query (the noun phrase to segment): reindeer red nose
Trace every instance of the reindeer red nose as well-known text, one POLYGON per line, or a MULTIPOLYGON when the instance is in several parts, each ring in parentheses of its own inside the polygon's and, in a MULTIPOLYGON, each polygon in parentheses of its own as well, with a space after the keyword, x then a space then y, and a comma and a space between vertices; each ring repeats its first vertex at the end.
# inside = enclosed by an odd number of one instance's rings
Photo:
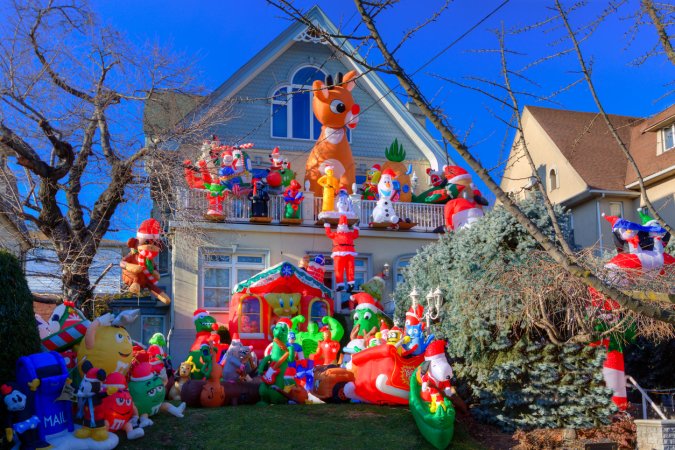
POLYGON ((356 115, 359 114, 360 110, 360 106, 358 104, 354 104, 351 110, 352 114, 356 115))

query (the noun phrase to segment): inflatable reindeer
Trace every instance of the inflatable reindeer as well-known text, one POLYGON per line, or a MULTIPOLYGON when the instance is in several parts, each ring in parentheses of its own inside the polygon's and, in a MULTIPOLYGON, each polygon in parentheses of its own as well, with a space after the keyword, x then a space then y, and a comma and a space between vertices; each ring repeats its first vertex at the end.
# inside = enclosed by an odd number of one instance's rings
POLYGON ((343 75, 339 72, 334 82, 332 76, 327 76, 325 84, 319 80, 314 81, 313 86, 314 93, 313 104, 314 115, 322 125, 322 130, 320 136, 307 159, 305 181, 310 181, 310 190, 314 192, 316 196, 322 196, 322 188, 316 181, 323 175, 326 164, 334 167, 334 174, 339 180, 339 185, 344 186, 351 192, 351 187, 355 182, 355 168, 350 145, 347 138, 346 127, 352 129, 356 127, 360 110, 359 105, 355 103, 352 94, 355 85, 356 71, 351 71, 343 75))

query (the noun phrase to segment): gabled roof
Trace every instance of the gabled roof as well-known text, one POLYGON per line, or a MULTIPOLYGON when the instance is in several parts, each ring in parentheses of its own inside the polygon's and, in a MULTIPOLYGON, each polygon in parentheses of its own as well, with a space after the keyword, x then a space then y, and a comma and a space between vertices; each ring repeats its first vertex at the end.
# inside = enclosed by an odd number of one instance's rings
MULTIPOLYGON (((602 117, 596 113, 563 110, 526 105, 525 109, 529 111, 541 126, 575 170, 579 174, 590 189, 611 190, 617 191, 625 189, 625 182, 627 166, 626 158, 608 128, 602 117)), ((625 143, 630 143, 631 135, 631 127, 643 120, 639 118, 615 115, 609 115, 610 120, 625 143)))
MULTIPOLYGON (((438 168, 440 162, 446 162, 445 152, 421 123, 416 119, 376 73, 366 71, 361 65, 346 57, 340 56, 341 60, 347 67, 360 73, 366 73, 360 79, 360 85, 370 91, 375 99, 379 99, 384 108, 429 161, 433 168, 438 168)), ((192 114, 198 115, 210 108, 234 96, 252 79, 272 63, 295 43, 295 39, 308 28, 304 25, 295 21, 238 70, 211 94, 207 98, 204 102, 195 109, 192 114)), ((338 29, 319 7, 315 5, 306 14, 313 24, 331 34, 339 34, 338 29)), ((340 39, 333 44, 362 60, 362 58, 348 40, 340 39)))
POLYGON ((233 293, 250 292, 254 294, 263 294, 271 292, 281 292, 285 293, 296 292, 306 295, 313 295, 331 298, 332 291, 311 276, 305 271, 288 262, 282 262, 259 273, 248 279, 237 284, 233 289, 233 293))
MULTIPOLYGON (((642 176, 645 181, 649 178, 663 172, 671 172, 675 167, 675 151, 672 150, 657 154, 657 136, 663 128, 675 122, 675 105, 673 105, 654 116, 643 121, 633 128, 631 139, 630 151, 640 170, 642 176)), ((625 184, 629 185, 637 181, 637 175, 630 164, 627 169, 625 180, 625 184)))

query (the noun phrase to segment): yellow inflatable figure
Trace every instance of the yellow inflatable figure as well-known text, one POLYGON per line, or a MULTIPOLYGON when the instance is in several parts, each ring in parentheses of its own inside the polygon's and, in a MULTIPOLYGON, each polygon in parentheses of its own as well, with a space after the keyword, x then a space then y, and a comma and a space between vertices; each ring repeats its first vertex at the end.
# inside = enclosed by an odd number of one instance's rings
POLYGON ((131 363, 133 346, 131 338, 124 326, 133 322, 138 316, 141 310, 124 311, 115 318, 112 314, 108 313, 94 320, 87 330, 83 341, 78 348, 78 368, 82 374, 82 365, 85 360, 90 361, 94 367, 102 369, 107 373, 118 372, 126 376, 131 363))
POLYGON ((334 210, 335 197, 336 193, 339 189, 339 180, 334 175, 334 170, 333 166, 327 165, 325 167, 325 174, 318 179, 317 182, 323 188, 322 205, 322 212, 328 212, 334 210))
POLYGON ((264 296, 265 299, 272 309, 275 315, 279 317, 291 317, 296 315, 299 311, 300 302, 301 298, 301 294, 297 293, 291 294, 271 293, 264 296))

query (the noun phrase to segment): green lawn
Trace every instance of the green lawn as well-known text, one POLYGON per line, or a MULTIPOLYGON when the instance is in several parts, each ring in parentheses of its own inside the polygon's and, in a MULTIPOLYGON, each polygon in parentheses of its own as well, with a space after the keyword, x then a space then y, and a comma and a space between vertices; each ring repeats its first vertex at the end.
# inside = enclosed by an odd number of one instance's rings
MULTIPOLYGON (((224 407, 212 409, 198 409, 188 408, 183 419, 161 414, 152 418, 155 424, 145 429, 146 436, 136 441, 128 441, 121 435, 119 448, 128 449, 284 449, 420 449, 434 449, 419 433, 408 409, 403 407, 381 407, 369 405, 285 405, 224 407)), ((455 430, 455 435, 451 449, 484 449, 459 425, 455 430)))

